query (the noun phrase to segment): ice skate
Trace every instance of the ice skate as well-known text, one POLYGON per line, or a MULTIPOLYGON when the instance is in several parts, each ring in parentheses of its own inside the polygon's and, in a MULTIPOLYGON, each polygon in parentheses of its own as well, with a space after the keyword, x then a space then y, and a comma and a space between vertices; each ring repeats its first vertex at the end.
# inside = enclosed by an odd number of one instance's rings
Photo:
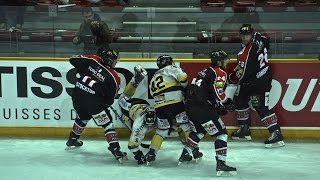
POLYGON ((139 150, 139 151, 133 153, 134 155, 135 160, 137 160, 137 163, 140 164, 144 164, 146 161, 145 156, 144 158, 143 152, 139 150))
POLYGON ((232 139, 237 140, 243 140, 250 141, 252 140, 251 136, 251 132, 248 125, 240 125, 240 128, 236 131, 232 133, 232 139))
POLYGON ((265 147, 268 148, 281 147, 285 145, 284 141, 282 140, 284 139, 280 131, 281 130, 278 130, 274 131, 271 135, 271 137, 267 138, 269 139, 265 141, 265 147))
POLYGON ((184 162, 190 162, 192 160, 192 156, 190 154, 187 150, 187 149, 184 148, 181 155, 179 159, 178 166, 182 164, 184 162))
POLYGON ((125 152, 120 151, 120 147, 114 147, 116 148, 108 147, 108 149, 121 164, 123 163, 123 160, 128 160, 127 155, 127 153, 125 152))
POLYGON ((219 176, 235 176, 237 173, 237 169, 233 167, 229 166, 225 164, 225 161, 220 160, 216 157, 217 164, 216 169, 216 175, 219 176))
POLYGON ((201 159, 203 157, 203 153, 199 151, 199 147, 196 148, 192 151, 193 157, 195 160, 197 164, 201 159))
POLYGON ((134 69, 135 74, 133 79, 132 84, 135 87, 137 87, 142 80, 143 80, 146 75, 147 77, 147 71, 139 64, 135 66, 134 69))
POLYGON ((76 149, 81 147, 83 144, 83 142, 76 138, 69 138, 67 142, 66 141, 66 146, 68 146, 64 149, 67 150, 76 149))
POLYGON ((155 151, 155 150, 151 148, 148 153, 147 153, 145 157, 147 164, 148 167, 153 161, 155 161, 156 156, 155 151))

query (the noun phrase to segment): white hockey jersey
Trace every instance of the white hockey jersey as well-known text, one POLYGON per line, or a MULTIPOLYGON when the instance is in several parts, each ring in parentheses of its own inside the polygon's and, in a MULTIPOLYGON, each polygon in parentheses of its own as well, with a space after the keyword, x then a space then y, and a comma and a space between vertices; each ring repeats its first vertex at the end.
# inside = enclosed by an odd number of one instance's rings
POLYGON ((157 108, 171 104, 179 103, 180 102, 184 100, 183 90, 187 85, 187 75, 181 68, 174 65, 170 65, 158 70, 154 75, 150 82, 149 88, 150 90, 151 96, 154 98, 155 102, 155 108, 157 108))

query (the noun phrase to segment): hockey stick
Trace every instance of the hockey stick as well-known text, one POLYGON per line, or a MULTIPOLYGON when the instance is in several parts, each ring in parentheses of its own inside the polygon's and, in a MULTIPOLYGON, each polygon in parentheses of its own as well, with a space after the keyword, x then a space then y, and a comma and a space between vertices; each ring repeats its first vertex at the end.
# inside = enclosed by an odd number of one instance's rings
MULTIPOLYGON (((122 123, 123 124, 132 132, 132 128, 128 126, 117 112, 112 106, 109 106, 111 110, 112 110, 116 117, 116 119, 119 119, 122 123)), ((144 148, 149 148, 150 146, 150 144, 146 144, 142 143, 139 145, 144 148)))

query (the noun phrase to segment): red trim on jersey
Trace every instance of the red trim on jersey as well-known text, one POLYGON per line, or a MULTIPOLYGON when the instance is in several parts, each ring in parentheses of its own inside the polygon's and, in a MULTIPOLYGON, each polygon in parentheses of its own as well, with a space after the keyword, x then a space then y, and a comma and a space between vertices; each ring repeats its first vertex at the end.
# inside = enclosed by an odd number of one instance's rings
POLYGON ((247 63, 250 52, 253 45, 253 40, 252 40, 238 53, 237 58, 238 64, 238 68, 241 68, 243 71, 242 75, 240 76, 242 77, 239 77, 237 76, 239 82, 244 76, 246 71, 247 63), (244 63, 241 63, 242 62, 244 63))
POLYGON ((84 55, 86 56, 81 56, 81 58, 83 58, 93 60, 95 61, 108 72, 109 72, 109 73, 112 77, 115 83, 117 89, 116 90, 117 93, 120 87, 120 78, 116 71, 108 66, 106 66, 102 65, 102 60, 99 56, 95 55, 84 55))
POLYGON ((224 91, 224 87, 217 87, 217 82, 223 82, 225 85, 227 81, 227 73, 218 67, 210 67, 215 74, 216 75, 215 82, 213 85, 213 87, 217 97, 218 97, 220 101, 224 100, 226 96, 224 91), (218 89, 219 89, 222 88, 222 93, 219 93, 218 89), (221 78, 218 78, 219 77, 221 78))
POLYGON ((95 55, 83 55, 82 58, 91 59, 97 62, 97 63, 102 64, 103 62, 101 58, 99 56, 95 55))
POLYGON ((120 78, 117 72, 113 69, 107 66, 107 67, 104 68, 111 74, 113 78, 117 88, 116 93, 119 89, 120 87, 120 78))

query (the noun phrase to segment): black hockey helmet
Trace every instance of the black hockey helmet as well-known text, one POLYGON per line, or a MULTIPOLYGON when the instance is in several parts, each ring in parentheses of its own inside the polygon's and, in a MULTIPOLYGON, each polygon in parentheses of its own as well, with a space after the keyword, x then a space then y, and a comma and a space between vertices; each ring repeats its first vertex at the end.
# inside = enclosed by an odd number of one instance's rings
POLYGON ((156 121, 156 115, 155 108, 151 106, 147 106, 144 108, 145 116, 145 121, 146 125, 150 127, 154 125, 156 121))
POLYGON ((240 29, 239 33, 241 34, 239 35, 249 35, 253 34, 254 30, 251 24, 243 24, 240 29))
POLYGON ((162 55, 158 57, 157 60, 157 65, 159 68, 160 69, 166 66, 171 65, 173 64, 173 60, 171 56, 167 55, 162 55))
POLYGON ((210 54, 210 58, 211 60, 212 66, 216 66, 223 67, 225 61, 228 60, 228 56, 226 52, 222 50, 218 50, 218 51, 213 52, 210 54))
POLYGON ((115 60, 116 62, 118 58, 118 53, 115 51, 111 49, 99 49, 97 53, 98 56, 101 57, 102 61, 103 61, 103 65, 111 67, 115 60))

